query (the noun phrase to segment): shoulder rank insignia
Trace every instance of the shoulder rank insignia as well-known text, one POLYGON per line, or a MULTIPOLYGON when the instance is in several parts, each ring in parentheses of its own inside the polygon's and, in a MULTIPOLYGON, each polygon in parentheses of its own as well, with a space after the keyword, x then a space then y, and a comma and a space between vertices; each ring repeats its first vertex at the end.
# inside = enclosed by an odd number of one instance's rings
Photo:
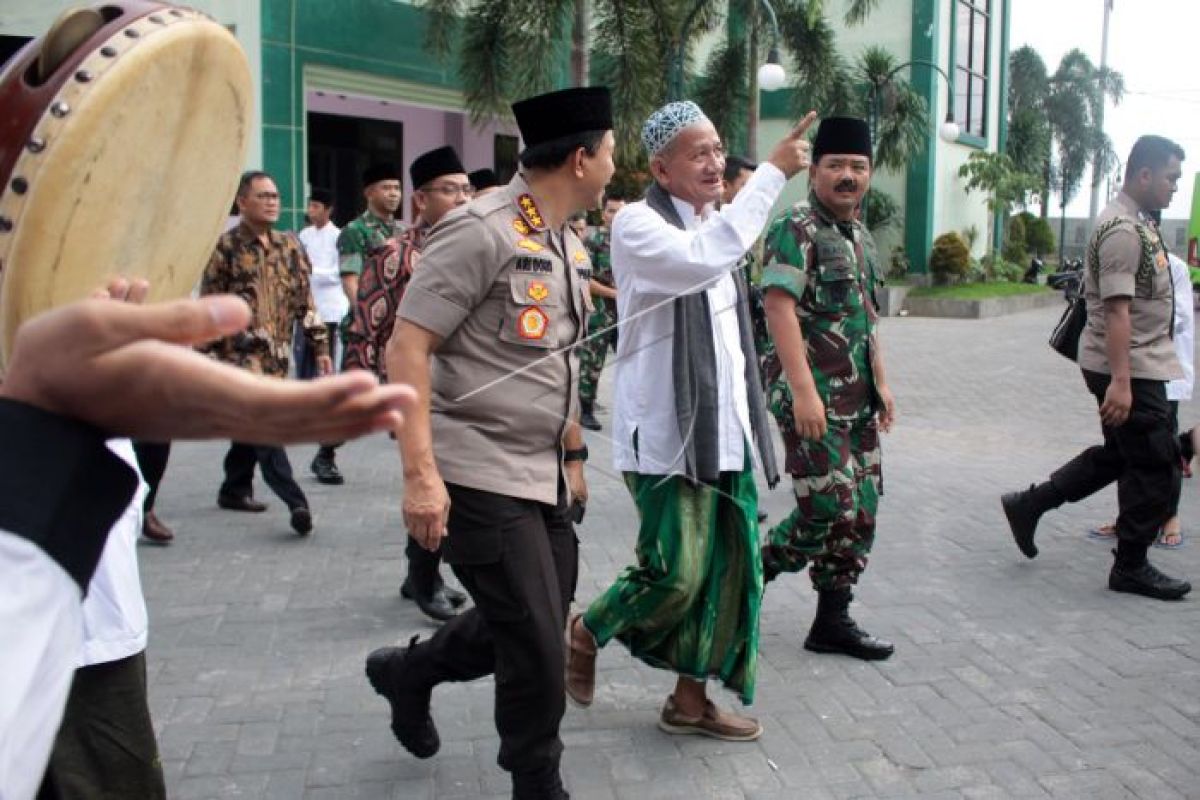
POLYGON ((541 231, 545 230, 546 226, 543 218, 532 195, 528 193, 523 193, 517 199, 518 206, 524 219, 534 230, 541 231))
POLYGON ((527 288, 527 294, 528 298, 536 302, 540 302, 544 300, 549 296, 550 292, 546 284, 541 281, 532 281, 527 288))
POLYGON ((529 225, 522 217, 518 216, 512 220, 512 227, 522 237, 527 236, 533 231, 529 225))
POLYGON ((538 306, 530 306, 521 312, 517 320, 517 332, 520 337, 526 339, 539 340, 545 337, 549 320, 546 314, 538 306))
POLYGON ((517 246, 530 252, 541 252, 545 247, 532 239, 524 238, 517 241, 517 246))

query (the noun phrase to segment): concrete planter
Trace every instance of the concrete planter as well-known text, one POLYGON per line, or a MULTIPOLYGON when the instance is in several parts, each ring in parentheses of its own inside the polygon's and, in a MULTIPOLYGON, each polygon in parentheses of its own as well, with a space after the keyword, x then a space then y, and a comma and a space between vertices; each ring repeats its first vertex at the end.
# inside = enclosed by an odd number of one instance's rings
POLYGON ((880 314, 885 317, 898 316, 904 307, 906 298, 912 287, 907 285, 899 285, 895 286, 885 286, 878 289, 876 295, 880 305, 880 314))
POLYGON ((907 297, 904 306, 909 315, 916 316, 968 319, 978 319, 1005 315, 1025 311, 1054 306, 1062 306, 1064 302, 1061 293, 1055 292, 1040 293, 972 300, 922 297, 907 297))

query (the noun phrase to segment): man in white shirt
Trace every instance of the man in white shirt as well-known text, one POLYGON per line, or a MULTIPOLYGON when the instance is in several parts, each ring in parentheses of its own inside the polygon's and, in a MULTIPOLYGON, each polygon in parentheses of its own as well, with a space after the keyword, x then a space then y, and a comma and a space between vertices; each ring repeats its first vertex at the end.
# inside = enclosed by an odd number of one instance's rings
MULTIPOLYGON (((332 193, 327 189, 314 188, 310 195, 306 213, 310 224, 298 232, 298 238, 305 250, 312 267, 310 284, 318 314, 328 329, 331 356, 335 366, 341 363, 341 339, 339 327, 349 310, 349 300, 343 288, 339 267, 339 256, 337 246, 340 230, 331 220, 333 205, 332 193)), ((322 444, 310 467, 320 484, 339 485, 344 484, 344 478, 337 467, 335 459, 336 444, 322 444)), ((297 378, 308 379, 316 376, 315 357, 307 352, 307 338, 298 330, 295 336, 297 378)))
POLYGON ((714 126, 693 102, 669 103, 650 117, 642 131, 655 181, 642 201, 625 206, 614 219, 611 252, 621 323, 615 378, 614 439, 615 467, 621 470, 641 514, 636 563, 570 624, 567 692, 583 706, 592 701, 596 649, 615 637, 646 663, 675 671, 679 678, 663 709, 658 726, 669 733, 700 734, 731 741, 750 741, 762 734, 758 721, 718 709, 706 698, 706 679, 718 678, 748 705, 754 694, 762 570, 758 553, 753 443, 770 484, 778 480, 756 364, 744 282, 735 267, 764 230, 772 206, 788 179, 807 166, 809 146, 802 136, 816 115, 811 113, 779 143, 733 202, 715 211, 723 189, 724 149, 714 126), (663 380, 664 366, 670 365, 671 380, 663 380))

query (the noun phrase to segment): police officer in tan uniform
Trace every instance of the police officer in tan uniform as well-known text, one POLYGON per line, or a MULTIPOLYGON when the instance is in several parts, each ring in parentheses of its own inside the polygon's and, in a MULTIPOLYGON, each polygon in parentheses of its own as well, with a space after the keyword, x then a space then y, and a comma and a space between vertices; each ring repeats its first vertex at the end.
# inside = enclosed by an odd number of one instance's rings
POLYGON ((614 170, 610 96, 605 88, 575 88, 519 101, 512 107, 526 147, 520 157, 522 170, 508 186, 447 214, 433 229, 401 305, 387 356, 388 375, 416 387, 421 400, 408 419, 400 441, 404 472, 403 514, 410 535, 429 550, 438 547, 474 600, 474 607, 447 622, 429 641, 375 650, 367 659, 367 674, 376 691, 390 702, 394 735, 415 756, 427 759, 441 745, 429 711, 432 688, 441 682, 470 680, 496 673, 495 719, 501 742, 498 763, 513 775, 514 798, 566 798, 558 769, 562 745, 558 732, 564 708, 564 626, 577 572, 577 543, 571 521, 587 499, 582 464, 587 455, 578 423, 576 347, 584 335, 589 287, 577 270, 590 267, 585 246, 565 224, 575 211, 597 207, 614 170))
POLYGON ((1080 339, 1078 361, 1087 387, 1098 403, 1104 444, 1088 448, 1054 472, 1050 479, 1023 491, 1007 493, 1000 499, 1017 546, 1028 559, 1039 554, 1034 539, 1040 516, 1068 502, 1078 502, 1116 481, 1119 511, 1116 523, 1117 545, 1108 581, 1109 589, 1164 600, 1179 600, 1191 591, 1190 582, 1163 574, 1147 560, 1147 551, 1171 515, 1180 491, 1180 452, 1165 383, 1183 375, 1172 341, 1176 309, 1168 258, 1153 215, 1171 204, 1186 154, 1178 144, 1159 136, 1143 136, 1136 141, 1128 157, 1122 190, 1098 218, 1087 249, 1084 284, 1088 324, 1080 339))

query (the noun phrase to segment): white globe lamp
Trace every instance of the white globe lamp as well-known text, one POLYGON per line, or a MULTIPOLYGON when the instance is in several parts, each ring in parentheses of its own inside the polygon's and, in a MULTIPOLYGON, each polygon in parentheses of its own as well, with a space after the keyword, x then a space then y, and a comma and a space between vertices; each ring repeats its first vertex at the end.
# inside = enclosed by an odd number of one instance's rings
POLYGON ((945 121, 943 121, 939 127, 939 135, 942 140, 949 143, 953 143, 957 141, 961 133, 960 127, 954 119, 952 113, 948 113, 945 121))
POLYGON ((778 52, 776 48, 772 48, 765 63, 758 69, 757 76, 759 87, 764 91, 775 91, 782 88, 786 82, 786 71, 779 62, 778 52))

